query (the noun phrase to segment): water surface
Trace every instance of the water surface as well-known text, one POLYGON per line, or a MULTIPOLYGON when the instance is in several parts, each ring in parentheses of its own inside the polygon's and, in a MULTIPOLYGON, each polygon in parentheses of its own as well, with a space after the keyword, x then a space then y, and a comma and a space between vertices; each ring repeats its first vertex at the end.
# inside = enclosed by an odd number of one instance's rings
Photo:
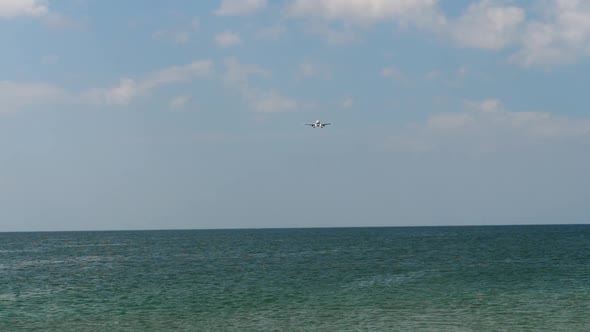
POLYGON ((168 231, 29 233, 0 233, 0 331, 271 331, 590 331, 590 226, 499 226, 491 227, 358 228, 322 229, 168 231))

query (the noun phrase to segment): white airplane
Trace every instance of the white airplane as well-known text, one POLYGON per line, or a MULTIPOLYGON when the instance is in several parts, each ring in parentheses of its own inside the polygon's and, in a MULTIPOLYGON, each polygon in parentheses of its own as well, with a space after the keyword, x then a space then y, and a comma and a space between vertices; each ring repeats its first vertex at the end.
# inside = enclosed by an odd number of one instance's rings
POLYGON ((307 123, 304 125, 308 125, 314 128, 322 128, 327 125, 329 125, 332 123, 321 123, 320 120, 318 120, 313 123, 307 123))

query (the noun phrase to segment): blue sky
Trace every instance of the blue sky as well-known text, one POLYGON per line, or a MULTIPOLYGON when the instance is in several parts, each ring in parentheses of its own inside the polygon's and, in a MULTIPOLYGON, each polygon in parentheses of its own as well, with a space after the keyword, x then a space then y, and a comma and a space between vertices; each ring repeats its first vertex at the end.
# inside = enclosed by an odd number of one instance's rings
POLYGON ((587 99, 590 46, 590 3, 580 0, 480 1, 422 0, 244 0, 196 1, 0 0, 0 175, 0 231, 204 228, 588 223, 590 216, 590 154, 590 118, 587 99), (317 119, 334 123, 321 131, 302 125, 317 119))

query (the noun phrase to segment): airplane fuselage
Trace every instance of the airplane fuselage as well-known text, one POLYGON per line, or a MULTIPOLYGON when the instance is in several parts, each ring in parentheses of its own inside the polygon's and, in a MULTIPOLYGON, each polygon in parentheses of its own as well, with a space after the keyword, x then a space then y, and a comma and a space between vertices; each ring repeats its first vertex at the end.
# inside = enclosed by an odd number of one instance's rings
POLYGON ((331 124, 329 123, 321 123, 320 120, 318 120, 313 123, 306 124, 309 125, 314 128, 323 128, 325 126, 331 124))

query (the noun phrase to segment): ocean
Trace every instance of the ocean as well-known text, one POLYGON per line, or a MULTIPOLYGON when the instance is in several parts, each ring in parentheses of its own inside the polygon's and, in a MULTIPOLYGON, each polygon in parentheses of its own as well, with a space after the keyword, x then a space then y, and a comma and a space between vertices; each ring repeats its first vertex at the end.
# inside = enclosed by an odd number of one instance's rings
POLYGON ((4 233, 0 233, 0 331, 555 331, 590 331, 590 225, 545 226, 427 227, 148 231, 4 233))

